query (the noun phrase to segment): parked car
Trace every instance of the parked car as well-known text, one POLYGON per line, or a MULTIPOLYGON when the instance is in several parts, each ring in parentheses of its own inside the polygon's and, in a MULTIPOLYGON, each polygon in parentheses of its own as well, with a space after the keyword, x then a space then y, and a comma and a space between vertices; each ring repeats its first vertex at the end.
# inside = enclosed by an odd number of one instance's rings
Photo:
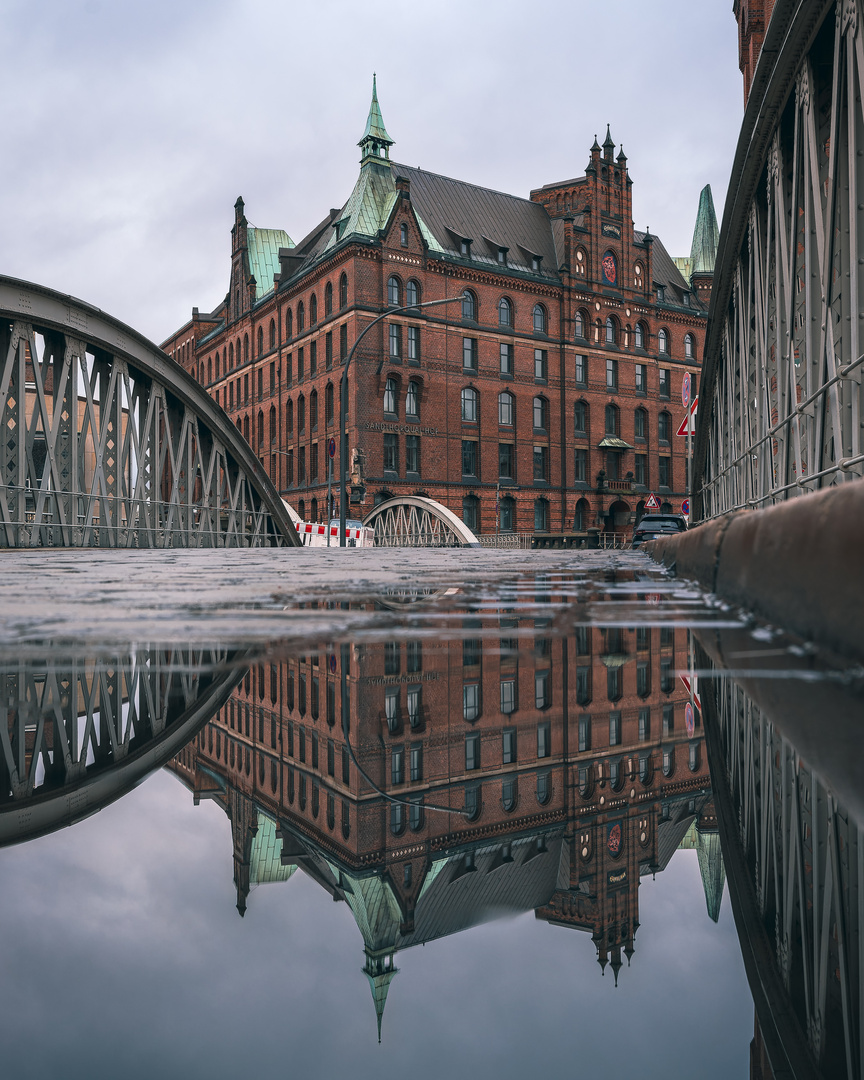
POLYGON ((687 522, 683 515, 671 514, 650 513, 644 515, 637 524, 634 529, 631 548, 635 549, 642 545, 646 540, 651 540, 660 536, 673 535, 687 530, 687 522))

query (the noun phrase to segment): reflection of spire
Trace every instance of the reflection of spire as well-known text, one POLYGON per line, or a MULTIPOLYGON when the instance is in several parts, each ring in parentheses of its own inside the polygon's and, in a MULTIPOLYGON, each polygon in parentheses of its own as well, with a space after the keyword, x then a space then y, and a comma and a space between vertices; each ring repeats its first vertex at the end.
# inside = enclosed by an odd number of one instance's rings
POLYGON ((696 832, 696 847, 699 866, 709 916, 714 922, 718 922, 725 880, 725 871, 718 832, 696 832))
POLYGON ((616 945, 612 950, 612 958, 610 962, 610 966, 613 971, 615 988, 617 988, 618 982, 618 974, 622 966, 621 951, 620 946, 616 945))
POLYGON ((376 1013, 379 1045, 381 1041, 381 1029, 383 1015, 390 983, 398 970, 394 964, 394 955, 393 951, 375 952, 366 949, 366 964, 363 970, 369 981, 376 1013))

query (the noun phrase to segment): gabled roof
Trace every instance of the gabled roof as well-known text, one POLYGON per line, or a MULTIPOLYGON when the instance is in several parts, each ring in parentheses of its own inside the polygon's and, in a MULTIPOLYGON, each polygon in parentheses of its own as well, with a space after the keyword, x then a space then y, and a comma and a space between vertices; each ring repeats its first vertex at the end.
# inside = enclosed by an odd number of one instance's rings
POLYGON ((263 229, 247 227, 247 242, 248 268, 250 274, 255 277, 257 286, 256 300, 274 290, 273 276, 280 272, 280 264, 278 254, 280 248, 294 247, 294 243, 286 231, 275 229, 263 229))

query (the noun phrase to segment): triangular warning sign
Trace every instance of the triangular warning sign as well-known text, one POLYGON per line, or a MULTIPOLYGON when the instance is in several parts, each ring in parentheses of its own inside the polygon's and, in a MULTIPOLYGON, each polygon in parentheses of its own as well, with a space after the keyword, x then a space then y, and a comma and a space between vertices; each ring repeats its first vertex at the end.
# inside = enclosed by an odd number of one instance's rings
MULTIPOLYGON (((689 417, 689 432, 691 436, 695 435, 695 418, 698 401, 698 396, 691 402, 689 417)), ((675 435, 684 437, 688 434, 687 427, 687 418, 680 423, 675 435)))
POLYGON ((654 493, 651 493, 645 504, 645 511, 655 511, 660 509, 660 504, 654 493))

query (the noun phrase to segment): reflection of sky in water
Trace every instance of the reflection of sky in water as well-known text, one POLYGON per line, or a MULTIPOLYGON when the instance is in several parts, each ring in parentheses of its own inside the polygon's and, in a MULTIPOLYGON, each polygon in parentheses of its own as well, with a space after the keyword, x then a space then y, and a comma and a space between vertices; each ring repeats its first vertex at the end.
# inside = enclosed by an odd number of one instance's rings
POLYGON ((4 945, 1 997, 6 1076, 169 1077, 351 1073, 362 1076, 527 1076, 538 1070, 610 1076, 635 1065, 646 1076, 746 1077, 753 1014, 727 895, 717 926, 708 919, 695 851, 679 851, 656 881, 643 877, 639 893, 641 925, 631 968, 623 967, 616 991, 609 969, 602 977, 590 934, 538 922, 531 912, 398 953, 379 1048, 360 935, 347 904, 337 904, 304 874, 252 890, 245 920, 236 914, 229 821, 215 804, 192 805, 190 793, 164 770, 117 804, 74 828, 4 851, 0 932, 4 945))

